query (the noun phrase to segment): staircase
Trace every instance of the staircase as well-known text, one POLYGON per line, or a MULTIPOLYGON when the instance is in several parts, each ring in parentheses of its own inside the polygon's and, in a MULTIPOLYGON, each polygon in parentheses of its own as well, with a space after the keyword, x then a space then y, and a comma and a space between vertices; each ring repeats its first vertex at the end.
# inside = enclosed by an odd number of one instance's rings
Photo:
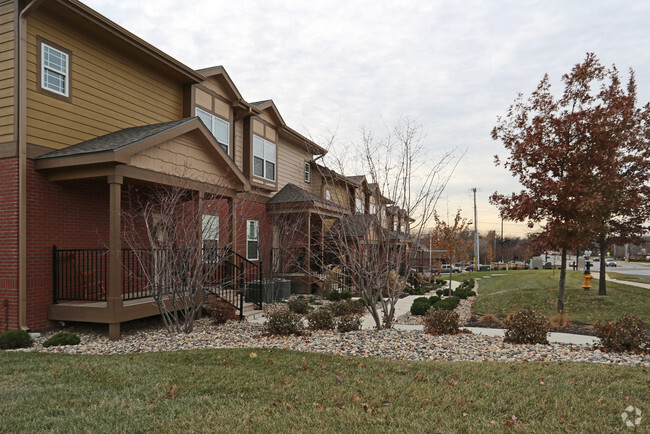
POLYGON ((257 308, 255 303, 249 302, 244 302, 242 310, 242 318, 248 321, 255 320, 259 320, 264 318, 263 310, 257 308))

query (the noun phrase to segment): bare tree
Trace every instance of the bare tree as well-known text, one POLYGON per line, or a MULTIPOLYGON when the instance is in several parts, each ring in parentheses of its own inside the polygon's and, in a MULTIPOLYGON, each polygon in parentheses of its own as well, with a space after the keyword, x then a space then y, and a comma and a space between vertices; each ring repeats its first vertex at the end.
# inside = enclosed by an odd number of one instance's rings
MULTIPOLYGON (((219 266, 230 257, 233 238, 222 235, 231 232, 230 223, 233 204, 220 194, 201 194, 185 186, 131 186, 126 196, 128 202, 123 211, 122 219, 124 224, 123 241, 129 248, 123 255, 123 272, 128 274, 134 288, 125 287, 124 291, 139 291, 150 294, 158 305, 164 323, 169 333, 191 333, 195 319, 201 311, 207 289, 217 283, 215 279, 232 278, 235 276, 225 276, 226 270, 219 266)), ((228 287, 234 293, 238 288, 228 287)))
MULTIPOLYGON (((370 131, 363 130, 361 147, 350 148, 346 156, 336 160, 347 163, 358 162, 354 173, 364 173, 368 187, 362 180, 355 186, 337 190, 346 196, 336 201, 341 207, 341 215, 337 220, 321 216, 332 223, 327 224, 321 268, 326 268, 334 258, 357 294, 363 299, 378 329, 391 327, 395 318, 395 305, 403 292, 411 265, 412 240, 422 239, 434 213, 436 205, 462 155, 458 156, 453 152, 445 152, 436 158, 429 157, 425 149, 421 125, 411 119, 405 119, 388 131, 385 137, 377 141, 370 131), (359 194, 365 187, 367 191, 363 195, 359 194)), ((325 182, 332 182, 331 189, 335 190, 334 179, 324 175, 325 182)))

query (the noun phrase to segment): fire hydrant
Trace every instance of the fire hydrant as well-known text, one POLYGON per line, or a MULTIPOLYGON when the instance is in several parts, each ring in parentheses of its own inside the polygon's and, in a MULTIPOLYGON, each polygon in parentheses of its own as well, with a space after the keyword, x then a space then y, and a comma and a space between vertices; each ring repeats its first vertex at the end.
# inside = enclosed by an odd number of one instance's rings
POLYGON ((584 276, 583 289, 587 291, 591 289, 590 281, 593 279, 593 276, 587 271, 586 270, 584 276))

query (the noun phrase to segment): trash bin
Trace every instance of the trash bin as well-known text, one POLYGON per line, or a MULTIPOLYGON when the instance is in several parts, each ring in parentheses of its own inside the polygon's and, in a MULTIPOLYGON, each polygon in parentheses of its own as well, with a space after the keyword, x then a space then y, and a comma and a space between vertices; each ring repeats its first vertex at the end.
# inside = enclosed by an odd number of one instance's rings
POLYGON ((260 303, 262 300, 262 286, 259 280, 255 280, 246 283, 245 288, 245 302, 260 303))

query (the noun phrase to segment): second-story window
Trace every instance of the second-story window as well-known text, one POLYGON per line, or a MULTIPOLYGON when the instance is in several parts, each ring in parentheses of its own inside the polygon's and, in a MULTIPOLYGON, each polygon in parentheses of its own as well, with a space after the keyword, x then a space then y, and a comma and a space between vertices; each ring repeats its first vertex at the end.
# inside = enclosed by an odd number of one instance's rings
POLYGON ((329 201, 331 201, 331 191, 330 189, 326 189, 325 192, 325 199, 329 201))
POLYGON ((399 223, 398 220, 394 220, 393 223, 393 228, 394 232, 398 232, 399 227, 399 223))
POLYGON ((310 164, 309 162, 305 162, 304 165, 304 178, 305 182, 309 183, 310 181, 310 164))
POLYGON ((225 152, 229 154, 230 125, 230 123, 197 107, 196 110, 196 115, 202 120, 205 125, 211 132, 223 148, 225 152))
POLYGON ((44 89, 66 97, 69 97, 69 54, 43 43, 41 45, 41 87, 44 89))
POLYGON ((369 210, 370 214, 376 214, 376 205, 373 203, 372 202, 369 206, 369 210))
POLYGON ((358 198, 355 198, 355 209, 357 214, 363 214, 364 212, 364 208, 362 199, 358 198))
POLYGON ((272 181, 276 181, 276 146, 275 144, 256 135, 253 135, 253 174, 258 177, 264 178, 272 181))

